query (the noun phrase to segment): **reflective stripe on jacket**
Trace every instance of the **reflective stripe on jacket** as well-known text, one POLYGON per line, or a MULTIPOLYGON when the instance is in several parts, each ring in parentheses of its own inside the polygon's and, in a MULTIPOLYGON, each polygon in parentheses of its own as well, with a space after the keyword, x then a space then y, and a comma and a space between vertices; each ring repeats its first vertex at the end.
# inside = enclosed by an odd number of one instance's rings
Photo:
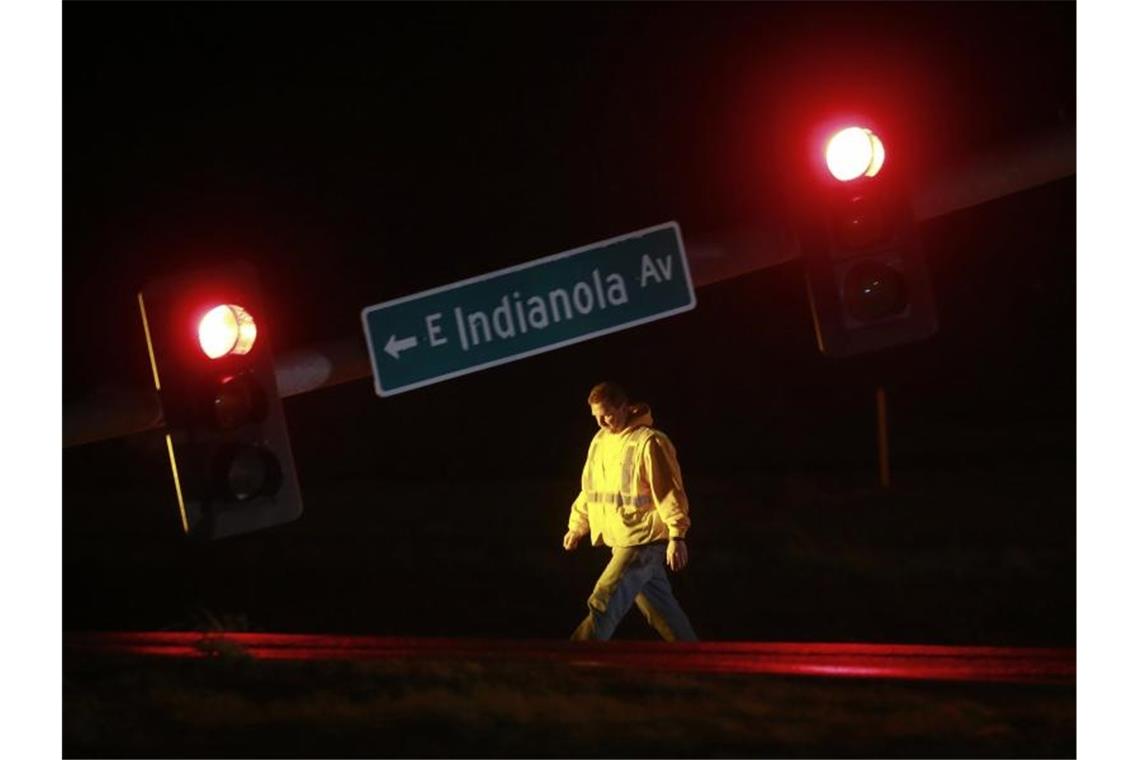
POLYGON ((600 429, 591 443, 582 475, 581 491, 570 510, 569 529, 578 534, 590 533, 592 545, 635 546, 685 535, 690 525, 688 504, 674 447, 665 434, 651 427, 652 417, 647 407, 637 407, 631 425, 618 435, 600 429))

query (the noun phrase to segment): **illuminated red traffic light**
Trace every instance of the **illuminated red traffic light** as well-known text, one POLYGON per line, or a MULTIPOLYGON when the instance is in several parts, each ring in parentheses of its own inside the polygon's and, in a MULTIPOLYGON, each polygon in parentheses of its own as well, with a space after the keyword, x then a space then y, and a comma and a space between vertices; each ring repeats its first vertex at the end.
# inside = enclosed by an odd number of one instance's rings
POLYGON ((906 148, 896 149, 894 169, 884 171, 885 147, 870 119, 846 116, 841 119, 829 118, 807 134, 805 167, 813 180, 799 200, 797 231, 819 348, 827 356, 844 357, 883 349, 931 337, 938 325, 933 292, 922 252, 908 186, 906 148))
POLYGON ((233 304, 223 304, 210 309, 200 320, 198 328, 198 336, 200 347, 209 358, 216 359, 231 354, 245 355, 251 350, 257 335, 257 326, 252 316, 243 307, 233 304))
POLYGON ((258 329, 254 316, 261 318, 267 314, 254 268, 239 261, 211 269, 172 275, 147 282, 138 297, 147 346, 167 433, 166 442, 183 532, 195 539, 213 540, 264 529, 300 518, 304 509, 275 372, 270 333, 258 329))
POLYGON ((862 177, 873 177, 880 171, 885 159, 885 152, 881 139, 870 130, 862 127, 852 126, 839 131, 830 138, 825 149, 825 156, 828 169, 835 178, 842 181, 849 181, 862 177))

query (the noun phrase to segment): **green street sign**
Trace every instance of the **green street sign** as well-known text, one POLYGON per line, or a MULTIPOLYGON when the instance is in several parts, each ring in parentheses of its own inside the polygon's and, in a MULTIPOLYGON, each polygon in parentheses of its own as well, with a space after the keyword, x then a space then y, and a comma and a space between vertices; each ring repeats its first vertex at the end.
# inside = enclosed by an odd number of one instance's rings
POLYGON ((381 396, 389 396, 558 348, 693 309, 697 304, 678 224, 670 222, 362 309, 362 320, 370 354, 376 391, 381 396))

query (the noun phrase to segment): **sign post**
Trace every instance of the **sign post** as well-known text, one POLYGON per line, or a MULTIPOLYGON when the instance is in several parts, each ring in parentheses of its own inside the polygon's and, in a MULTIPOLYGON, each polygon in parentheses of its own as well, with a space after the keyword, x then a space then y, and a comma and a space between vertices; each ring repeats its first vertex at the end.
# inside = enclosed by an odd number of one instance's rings
POLYGON ((678 224, 670 222, 362 309, 362 320, 370 355, 376 392, 381 396, 389 396, 653 321, 695 308, 696 298, 678 224))

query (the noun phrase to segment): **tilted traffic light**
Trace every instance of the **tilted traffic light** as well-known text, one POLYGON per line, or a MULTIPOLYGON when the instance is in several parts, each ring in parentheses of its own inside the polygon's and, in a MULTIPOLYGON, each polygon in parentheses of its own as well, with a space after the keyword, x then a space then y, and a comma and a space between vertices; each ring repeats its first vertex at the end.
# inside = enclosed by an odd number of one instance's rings
POLYGON ((215 539, 261 529, 299 518, 302 502, 274 369, 274 361, 263 321, 265 313, 253 268, 241 263, 214 270, 151 282, 137 295, 153 373, 165 420, 167 446, 183 531, 194 538, 215 539))
POLYGON ((916 232, 914 215, 898 171, 893 171, 879 136, 865 127, 849 127, 833 133, 827 141, 816 145, 817 158, 811 191, 805 193, 799 208, 799 239, 819 348, 825 355, 841 357, 877 350, 929 337, 937 331, 937 318, 931 285, 916 232))

